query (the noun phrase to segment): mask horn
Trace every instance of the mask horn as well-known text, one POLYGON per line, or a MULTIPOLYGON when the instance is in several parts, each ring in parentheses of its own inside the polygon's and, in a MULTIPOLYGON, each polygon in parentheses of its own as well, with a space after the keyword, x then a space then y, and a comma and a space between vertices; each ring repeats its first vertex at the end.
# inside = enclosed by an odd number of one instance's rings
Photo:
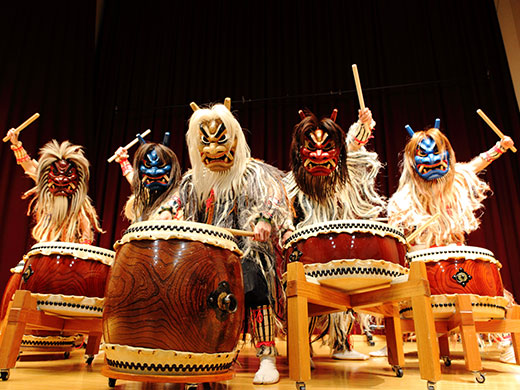
POLYGON ((166 146, 169 146, 170 142, 170 134, 169 132, 165 132, 164 135, 162 144, 166 146))
POLYGON ((231 98, 227 97, 226 97, 224 101, 224 105, 230 112, 231 110, 231 98))
POLYGON ((437 118, 435 120, 434 128, 438 129, 439 131, 440 125, 440 120, 441 119, 437 118))
POLYGON ((332 113, 330 117, 330 119, 331 119, 334 121, 332 122, 336 122, 337 115, 338 113, 338 109, 335 108, 332 113))
POLYGON ((299 110, 298 113, 300 116, 300 117, 302 120, 305 119, 306 115, 303 110, 299 110))
POLYGON ((136 137, 138 138, 140 145, 142 145, 146 144, 146 140, 144 140, 144 139, 139 132, 137 135, 136 133, 136 137))
POLYGON ((405 128, 410 136, 411 137, 413 137, 414 133, 414 132, 410 125, 405 125, 405 128))
POLYGON ((195 102, 191 102, 190 105, 191 109, 192 107, 193 112, 194 112, 200 109, 200 108, 195 102))

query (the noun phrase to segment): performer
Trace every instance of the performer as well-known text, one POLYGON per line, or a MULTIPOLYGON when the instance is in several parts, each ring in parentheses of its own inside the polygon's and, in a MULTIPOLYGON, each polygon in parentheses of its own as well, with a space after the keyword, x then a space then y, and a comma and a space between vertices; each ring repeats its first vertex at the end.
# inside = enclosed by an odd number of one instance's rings
POLYGON ((132 187, 132 194, 125 205, 125 216, 132 222, 151 220, 182 220, 182 211, 180 205, 180 200, 177 192, 181 176, 181 169, 176 154, 168 147, 170 134, 166 131, 162 144, 154 143, 148 143, 138 135, 141 144, 134 156, 133 166, 129 163, 127 150, 123 148, 117 149, 115 161, 119 163, 123 174, 132 187), (138 175, 134 174, 137 169, 138 175))
MULTIPOLYGON (((434 127, 414 133, 410 126, 405 126, 411 137, 405 148, 401 175, 397 192, 390 198, 388 208, 389 224, 401 227, 407 235, 420 227, 436 213, 441 215, 415 238, 412 249, 416 250, 434 246, 459 245, 465 244, 465 236, 478 228, 480 221, 476 213, 482 206, 482 202, 486 197, 489 190, 489 185, 476 175, 514 145, 512 139, 506 136, 495 144, 490 150, 482 153, 467 163, 458 163, 451 145, 446 136, 439 130, 440 120, 436 119, 434 127)), ((512 345, 502 351, 501 360, 507 362, 515 362, 512 345)))
MULTIPOLYGON (((375 191, 375 179, 381 167, 376 153, 368 152, 365 147, 375 126, 370 109, 366 108, 359 110, 359 119, 350 128, 347 135, 336 122, 337 109, 333 111, 332 117, 319 120, 309 111, 304 112, 300 111, 301 121, 295 126, 291 148, 291 171, 283 178, 294 213, 293 225, 284 235, 284 242, 293 230, 321 222, 344 219, 372 219, 377 217, 385 210, 385 200, 375 191)), ((333 352, 333 359, 365 359, 369 357, 352 349, 349 337, 353 324, 354 317, 352 311, 344 313, 335 313, 330 315, 329 332, 329 342, 333 352)))
POLYGON ((411 138, 405 147, 401 175, 398 188, 389 201, 388 209, 389 223, 403 229, 408 234, 420 227, 435 214, 440 213, 440 217, 428 226, 413 242, 413 250, 452 244, 465 244, 465 235, 477 229, 480 222, 475 214, 482 206, 482 202, 486 197, 489 190, 489 185, 476 175, 498 158, 514 144, 511 138, 507 136, 496 143, 490 150, 482 153, 467 163, 458 163, 451 145, 446 136, 439 130, 440 120, 436 119, 434 127, 414 133, 411 127, 406 126, 411 138))
POLYGON ((59 241, 91 244, 94 239, 94 232, 102 233, 96 212, 88 195, 89 163, 85 157, 81 146, 73 145, 69 141, 65 141, 60 144, 55 140, 50 141, 40 151, 40 158, 37 162, 29 156, 18 139, 18 135, 12 128, 8 133, 17 162, 24 170, 26 174, 36 182, 36 186, 24 194, 23 198, 32 197, 28 212, 34 215, 36 224, 32 230, 32 235, 37 242, 48 241, 59 241))
POLYGON ((230 111, 230 99, 226 98, 224 104, 216 104, 208 108, 200 108, 194 103, 190 104, 194 112, 189 121, 189 127, 186 137, 192 168, 183 177, 179 191, 185 219, 189 221, 200 222, 222 227, 249 230, 254 225, 254 240, 246 237, 237 237, 239 247, 244 253, 242 261, 246 309, 250 314, 250 329, 260 362, 260 366, 253 379, 254 384, 267 384, 276 383, 279 379, 279 374, 276 368, 276 352, 274 335, 275 319, 273 312, 274 294, 278 281, 276 277, 274 247, 272 242, 288 213, 286 197, 281 182, 281 174, 276 168, 256 159, 252 159, 241 126, 230 111))

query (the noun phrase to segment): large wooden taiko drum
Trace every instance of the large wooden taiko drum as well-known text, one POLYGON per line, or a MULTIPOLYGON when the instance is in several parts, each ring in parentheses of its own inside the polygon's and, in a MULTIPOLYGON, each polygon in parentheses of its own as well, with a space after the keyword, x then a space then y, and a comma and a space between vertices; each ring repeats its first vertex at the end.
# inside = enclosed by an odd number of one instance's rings
POLYGON ((339 220, 310 225, 294 231, 284 244, 285 252, 284 256, 285 262, 299 261, 304 264, 306 275, 316 278, 322 284, 340 288, 347 291, 376 286, 380 284, 386 284, 407 274, 408 270, 405 266, 406 242, 403 232, 389 225, 378 221, 364 220, 339 220))
POLYGON ((143 376, 185 376, 216 375, 228 372, 239 354, 237 348, 244 316, 244 294, 240 258, 241 254, 231 234, 223 229, 199 223, 172 221, 149 221, 132 224, 116 244, 116 258, 107 287, 103 323, 106 357, 106 362, 110 371, 143 376))
POLYGON ((25 264, 19 289, 31 291, 37 298, 38 308, 47 312, 63 316, 78 317, 102 317, 104 291, 106 286, 109 270, 114 260, 115 252, 105 249, 90 245, 62 242, 42 242, 33 246, 28 254, 24 256, 25 264))
MULTIPOLYGON (((508 303, 504 295, 504 290, 500 273, 501 264, 495 258, 492 252, 481 247, 451 245, 414 251, 407 254, 407 258, 410 262, 417 261, 425 261, 431 293, 431 297, 434 316, 438 318, 449 317, 455 312, 455 294, 469 294, 472 305, 474 316, 478 318, 503 318, 508 303)), ((411 317, 411 309, 410 305, 405 304, 401 311, 405 317, 411 317)))

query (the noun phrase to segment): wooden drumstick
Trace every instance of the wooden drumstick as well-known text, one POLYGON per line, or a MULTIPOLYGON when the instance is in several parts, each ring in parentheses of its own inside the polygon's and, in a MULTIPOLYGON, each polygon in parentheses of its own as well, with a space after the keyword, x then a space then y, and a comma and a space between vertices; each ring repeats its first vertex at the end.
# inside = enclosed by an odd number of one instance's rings
MULTIPOLYGON (((19 126, 14 130, 16 134, 20 133, 24 128, 28 126, 34 121, 38 118, 39 118, 40 114, 38 113, 36 113, 33 115, 19 126)), ((7 142, 10 138, 7 134, 3 139, 3 142, 7 142)))
MULTIPOLYGON (((139 140, 139 139, 137 136, 136 138, 125 146, 123 148, 127 150, 136 144, 139 140)), ((143 138, 148 135, 151 131, 149 128, 148 130, 139 135, 143 138)), ((117 157, 115 153, 114 155, 110 157, 107 161, 110 163, 115 160, 116 156, 117 157)))
POLYGON ((352 67, 355 83, 359 101, 361 110, 363 110, 365 107, 362 91, 361 86, 360 80, 358 72, 357 65, 353 63, 352 67))
MULTIPOLYGON (((491 128, 500 138, 502 140, 505 136, 498 128, 487 116, 480 108, 476 111, 491 128)), ((516 153, 517 149, 513 146, 510 148, 512 152, 516 153)))
POLYGON ((225 228, 227 231, 235 236, 239 236, 254 237, 255 233, 251 231, 240 230, 236 229, 229 228, 225 228))
POLYGON ((439 218, 441 214, 437 213, 428 220, 420 227, 417 229, 407 237, 406 236, 406 240, 408 244, 411 242, 420 234, 432 223, 438 218, 439 218))

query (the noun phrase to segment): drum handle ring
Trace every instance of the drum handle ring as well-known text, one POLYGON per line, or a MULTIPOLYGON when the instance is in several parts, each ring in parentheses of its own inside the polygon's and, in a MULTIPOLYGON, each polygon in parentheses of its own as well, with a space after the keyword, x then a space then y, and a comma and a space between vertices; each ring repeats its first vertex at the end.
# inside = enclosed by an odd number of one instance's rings
POLYGON ((207 301, 209 306, 215 309, 217 309, 224 313, 233 313, 237 310, 238 304, 237 300, 235 295, 230 292, 230 287, 228 281, 221 281, 216 290, 211 293, 208 297, 207 301))

